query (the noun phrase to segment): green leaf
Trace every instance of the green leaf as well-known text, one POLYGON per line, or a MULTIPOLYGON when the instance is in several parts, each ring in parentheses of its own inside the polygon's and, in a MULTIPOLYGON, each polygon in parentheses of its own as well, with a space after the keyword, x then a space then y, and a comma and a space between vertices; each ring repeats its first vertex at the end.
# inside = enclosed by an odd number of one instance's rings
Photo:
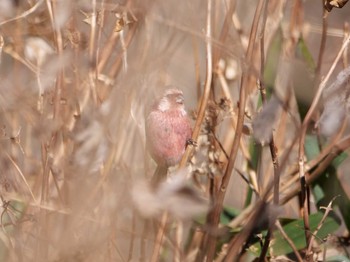
MULTIPOLYGON (((344 221, 348 230, 350 230, 350 200, 337 176, 337 169, 344 160, 347 159, 348 155, 347 153, 343 152, 334 159, 330 165, 320 177, 313 183, 312 188, 312 192, 317 204, 318 209, 322 206, 327 206, 334 196, 339 196, 334 202, 334 206, 338 206, 342 215, 344 221)), ((315 158, 320 152, 318 141, 316 136, 307 135, 305 141, 305 151, 306 155, 309 160, 315 158)))
MULTIPOLYGON (((251 138, 249 144, 249 152, 251 157, 251 161, 248 162, 248 169, 253 170, 256 172, 257 172, 258 167, 262 149, 260 144, 257 144, 253 138, 251 138)), ((251 188, 247 185, 247 193, 245 198, 244 205, 245 207, 249 206, 252 200, 253 194, 253 192, 251 188)))
MULTIPOLYGON (((240 214, 240 210, 228 206, 224 206, 222 211, 220 215, 220 224, 225 225, 229 224, 232 220, 240 214)), ((207 215, 203 215, 205 214, 198 216, 195 218, 195 222, 201 225, 203 225, 205 224, 207 219, 207 215)))
POLYGON ((350 259, 349 258, 342 255, 335 255, 337 256, 333 256, 326 259, 328 260, 325 261, 330 262, 350 262, 350 259))
POLYGON ((350 200, 343 187, 341 181, 339 181, 337 174, 337 169, 332 165, 326 169, 325 173, 318 178, 313 185, 313 192, 317 201, 317 206, 319 207, 323 206, 327 206, 332 199, 336 196, 338 196, 333 203, 335 207, 338 206, 341 214, 343 218, 345 224, 348 230, 350 230, 350 200), (317 198, 321 195, 315 195, 314 189, 317 184, 318 186, 317 190, 322 189, 324 197, 320 198, 317 198))
POLYGON ((315 200, 316 204, 317 203, 325 197, 325 194, 322 187, 318 184, 316 184, 313 188, 313 193, 315 200))
POLYGON ((311 53, 305 42, 303 38, 301 37, 298 42, 297 44, 296 51, 296 57, 301 59, 306 62, 307 65, 310 70, 310 71, 314 72, 316 68, 316 65, 311 53))
POLYGON ((318 142, 317 137, 313 135, 307 135, 305 139, 305 152, 308 160, 314 159, 318 154, 319 156, 320 150, 318 142))
POLYGON ((253 198, 253 189, 252 191, 251 187, 247 186, 247 191, 245 200, 244 205, 244 207, 248 207, 250 204, 253 198))
POLYGON ((315 91, 313 87, 314 83, 315 68, 315 63, 307 45, 302 37, 297 40, 298 41, 297 45, 295 49, 295 55, 296 59, 292 63, 292 68, 291 72, 292 76, 292 84, 294 88, 300 117, 303 120, 308 111, 314 97, 314 93, 315 91))
POLYGON ((343 161, 348 157, 348 154, 345 152, 342 153, 335 158, 332 162, 332 166, 336 168, 338 168, 343 161))
POLYGON ((222 225, 226 225, 228 224, 236 217, 240 214, 240 211, 237 209, 231 207, 225 206, 223 209, 223 210, 220 217, 220 222, 222 225))
POLYGON ((274 85, 278 68, 279 62, 279 58, 281 53, 283 40, 283 34, 281 29, 276 32, 276 33, 273 39, 272 40, 271 44, 267 53, 265 66, 264 77, 264 81, 267 92, 269 94, 274 85))
MULTIPOLYGON (((298 250, 302 249, 306 247, 304 228, 302 219, 298 219, 291 222, 283 226, 284 231, 285 231, 289 238, 295 245, 298 250)), ((273 234, 273 240, 271 241, 270 252, 275 256, 287 254, 293 252, 291 247, 278 230, 275 230, 273 234)), ((339 228, 340 222, 335 219, 335 218, 328 216, 325 220, 321 228, 318 232, 316 236, 316 240, 322 239, 339 228)), ((314 214, 311 214, 309 218, 311 231, 314 232, 317 227, 323 216, 323 212, 319 212, 314 214)), ((261 251, 260 243, 257 243, 249 247, 249 251, 253 253, 255 256, 259 256, 261 251)))

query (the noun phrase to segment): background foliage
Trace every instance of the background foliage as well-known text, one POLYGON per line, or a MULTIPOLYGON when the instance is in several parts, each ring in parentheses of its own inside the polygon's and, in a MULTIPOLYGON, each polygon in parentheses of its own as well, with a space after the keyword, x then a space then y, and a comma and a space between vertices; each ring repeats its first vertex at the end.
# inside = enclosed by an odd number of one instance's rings
POLYGON ((1 127, 0 174, 1 219, 0 242, 0 261, 265 261, 349 261, 350 199, 349 163, 347 151, 350 144, 348 123, 350 79, 348 46, 349 42, 349 7, 345 1, 226 0, 222 1, 206 0, 177 1, 169 0, 79 0, 1 0, 0 5, 0 123, 1 127), (170 171, 168 182, 155 189, 149 188, 148 181, 156 168, 145 147, 144 118, 149 106, 169 84, 178 86, 185 94, 186 106, 193 120, 195 145, 189 145, 181 163, 170 171))

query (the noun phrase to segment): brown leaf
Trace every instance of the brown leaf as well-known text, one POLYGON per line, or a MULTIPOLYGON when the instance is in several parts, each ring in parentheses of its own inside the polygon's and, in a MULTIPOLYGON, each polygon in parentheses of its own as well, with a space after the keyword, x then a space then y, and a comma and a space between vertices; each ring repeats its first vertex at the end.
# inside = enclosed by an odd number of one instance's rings
POLYGON ((347 0, 326 0, 324 5, 325 9, 329 12, 331 11, 333 7, 340 8, 341 8, 349 1, 347 0))

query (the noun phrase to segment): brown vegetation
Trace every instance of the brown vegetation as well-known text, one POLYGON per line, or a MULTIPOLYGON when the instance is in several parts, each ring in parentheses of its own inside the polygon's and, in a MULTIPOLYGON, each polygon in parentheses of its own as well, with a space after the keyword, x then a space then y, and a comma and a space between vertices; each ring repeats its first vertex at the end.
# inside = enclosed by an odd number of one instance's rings
POLYGON ((172 0, 81 0, 0 0, 0 115, 1 135, 0 166, 1 227, 0 234, 0 261, 252 261, 320 260, 337 255, 332 261, 349 260, 350 200, 350 181, 347 171, 350 141, 348 124, 350 79, 348 47, 349 43, 349 5, 347 1, 225 0, 221 1, 205 0, 178 1, 172 0), (144 125, 147 108, 168 84, 182 89, 193 123, 193 137, 180 164, 169 171, 169 180, 154 189, 148 185, 156 166, 146 150, 144 125))

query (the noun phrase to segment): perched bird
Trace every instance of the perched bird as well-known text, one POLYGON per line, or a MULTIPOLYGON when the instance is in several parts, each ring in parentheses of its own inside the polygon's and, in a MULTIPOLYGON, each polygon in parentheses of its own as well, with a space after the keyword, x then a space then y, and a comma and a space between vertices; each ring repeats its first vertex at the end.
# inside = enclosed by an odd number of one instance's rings
POLYGON ((155 101, 151 108, 150 112, 146 118, 145 128, 146 132, 147 147, 152 157, 158 165, 157 169, 152 179, 152 184, 156 185, 166 177, 168 167, 173 166, 179 163, 185 151, 186 145, 191 138, 192 132, 190 120, 185 109, 184 102, 184 97, 182 91, 178 89, 172 88, 166 90, 161 98, 155 101))

